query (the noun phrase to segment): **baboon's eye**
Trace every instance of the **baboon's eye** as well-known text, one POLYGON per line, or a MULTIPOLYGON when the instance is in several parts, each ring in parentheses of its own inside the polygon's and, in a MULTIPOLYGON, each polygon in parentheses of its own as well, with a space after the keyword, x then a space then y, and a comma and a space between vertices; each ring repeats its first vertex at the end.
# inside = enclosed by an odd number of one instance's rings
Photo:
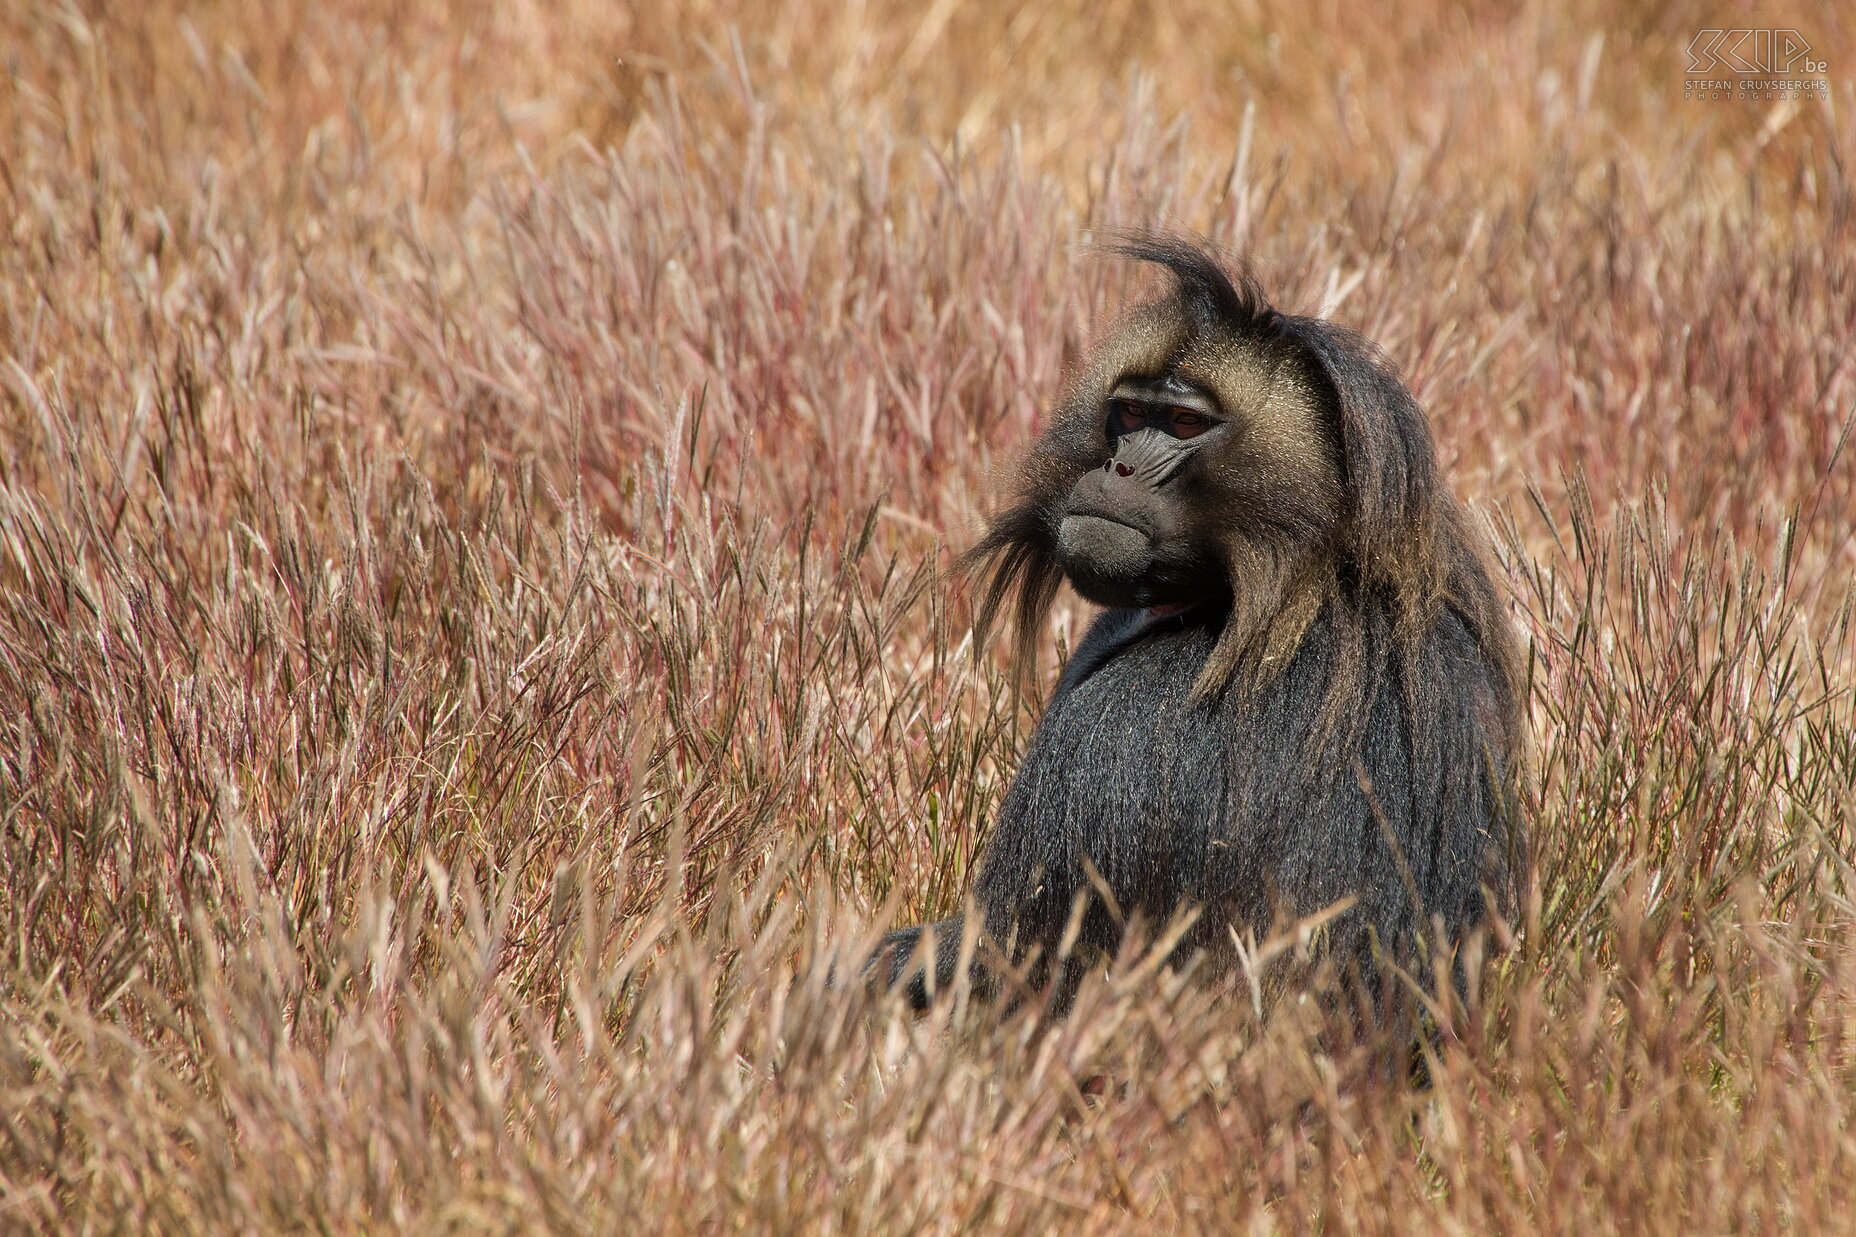
POLYGON ((1170 425, 1172 436, 1182 439, 1188 439, 1199 435, 1212 428, 1214 421, 1203 414, 1187 408, 1174 406, 1168 409, 1170 416, 1170 425))
POLYGON ((1135 432, 1145 427, 1148 420, 1148 412, 1147 407, 1129 400, 1114 399, 1109 401, 1112 428, 1121 432, 1135 432))

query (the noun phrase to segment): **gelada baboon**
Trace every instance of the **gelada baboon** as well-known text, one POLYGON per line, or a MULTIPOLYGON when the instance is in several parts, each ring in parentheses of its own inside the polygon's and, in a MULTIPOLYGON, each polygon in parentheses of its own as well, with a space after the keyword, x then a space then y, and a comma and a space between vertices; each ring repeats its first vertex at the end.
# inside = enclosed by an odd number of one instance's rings
POLYGON ((1427 947, 1457 944, 1495 909, 1511 913, 1527 868, 1514 784, 1521 740, 1522 689, 1515 636, 1485 565, 1480 536, 1442 483, 1424 413, 1371 343, 1328 321, 1279 313, 1194 244, 1144 233, 1114 249, 1171 271, 1172 294, 1132 310, 1080 363, 1004 508, 965 560, 984 577, 978 631, 1011 610, 1022 663, 1062 580, 1105 609, 1068 660, 981 856, 973 897, 985 936, 962 954, 963 917, 889 933, 868 966, 873 983, 903 986, 918 1006, 949 985, 961 958, 975 959, 975 985, 995 987, 1001 961, 1062 994, 1082 968, 1113 953, 1134 923, 1156 933, 1189 907, 1198 915, 1173 957, 1204 953, 1227 972, 1240 955, 1234 943, 1351 900, 1324 928, 1326 955, 1378 1000, 1392 985, 1388 959, 1428 982, 1427 947))

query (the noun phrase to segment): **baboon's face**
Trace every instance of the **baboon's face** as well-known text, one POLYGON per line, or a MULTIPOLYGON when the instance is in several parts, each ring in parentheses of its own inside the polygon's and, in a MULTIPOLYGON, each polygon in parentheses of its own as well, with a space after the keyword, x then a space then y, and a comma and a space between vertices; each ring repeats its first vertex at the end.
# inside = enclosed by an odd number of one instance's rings
POLYGON ((1193 332, 1150 314, 1123 328, 1148 338, 1148 346, 1130 348, 1126 339, 1109 338, 1101 349, 1113 363, 1085 375, 1072 394, 1064 426, 1055 431, 1076 446, 1072 466, 1090 461, 1050 514, 1058 563, 1078 593, 1103 606, 1171 608, 1227 598, 1243 586, 1244 549, 1275 537, 1300 544, 1323 536, 1338 512, 1340 481, 1319 378, 1294 346, 1214 329, 1193 332))
POLYGON ((1202 486, 1176 484, 1202 450, 1219 445, 1231 432, 1227 415, 1211 392, 1172 373, 1158 378, 1123 377, 1102 401, 1103 432, 1109 454, 1103 465, 1084 474, 1072 487, 1059 517, 1058 560, 1074 588, 1089 600, 1110 607, 1183 605, 1218 593, 1224 586, 1219 562, 1197 532, 1190 495, 1202 486))

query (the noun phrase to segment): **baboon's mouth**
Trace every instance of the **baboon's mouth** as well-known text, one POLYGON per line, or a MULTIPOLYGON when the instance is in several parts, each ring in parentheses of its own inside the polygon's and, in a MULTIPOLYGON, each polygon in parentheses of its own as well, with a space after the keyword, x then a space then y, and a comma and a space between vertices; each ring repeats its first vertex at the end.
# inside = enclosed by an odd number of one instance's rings
MULTIPOLYGON (((1073 523, 1080 521, 1094 524, 1109 525, 1132 532, 1144 540, 1150 540, 1152 535, 1150 530, 1121 516, 1102 511, 1085 508, 1073 508, 1063 514, 1060 526, 1060 539, 1067 535, 1073 523)), ((1086 524, 1078 524, 1078 529, 1085 528, 1086 524)))
POLYGON ((1064 517, 1059 528, 1059 553, 1064 560, 1086 563, 1098 571, 1110 574, 1138 574, 1152 559, 1152 541, 1146 531, 1116 519, 1092 514, 1072 514, 1064 517))

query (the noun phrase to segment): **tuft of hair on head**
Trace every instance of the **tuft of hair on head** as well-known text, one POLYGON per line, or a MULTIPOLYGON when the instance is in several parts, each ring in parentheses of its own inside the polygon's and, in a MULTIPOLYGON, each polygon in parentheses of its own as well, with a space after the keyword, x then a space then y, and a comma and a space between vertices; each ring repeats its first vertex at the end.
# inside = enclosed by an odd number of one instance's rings
POLYGON ((1245 263, 1237 262, 1235 276, 1216 260, 1209 244, 1173 235, 1144 230, 1118 229, 1104 232, 1100 249, 1121 257, 1162 266, 1172 274, 1195 335, 1220 324, 1229 328, 1263 330, 1273 325, 1278 317, 1245 263))

